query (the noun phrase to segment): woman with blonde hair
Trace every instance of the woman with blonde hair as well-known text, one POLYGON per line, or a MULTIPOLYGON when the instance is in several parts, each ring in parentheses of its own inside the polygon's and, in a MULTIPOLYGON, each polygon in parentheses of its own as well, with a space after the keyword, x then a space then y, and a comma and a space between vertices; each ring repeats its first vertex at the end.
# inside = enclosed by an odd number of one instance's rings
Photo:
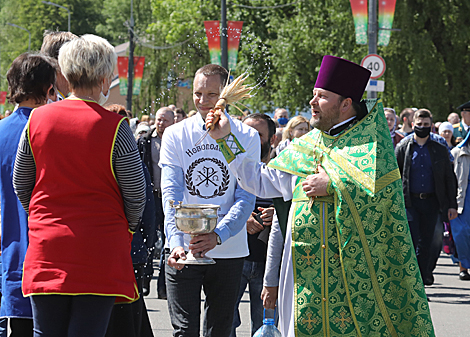
POLYGON ((283 131, 282 136, 282 140, 276 149, 276 155, 278 155, 283 149, 287 147, 294 138, 298 138, 309 132, 310 129, 309 122, 305 117, 299 115, 292 118, 287 124, 283 131))
POLYGON ((134 138, 126 119, 102 107, 107 99, 117 59, 114 49, 105 39, 92 35, 84 35, 63 45, 60 50, 58 59, 61 71, 70 84, 72 95, 67 99, 37 108, 31 113, 28 123, 21 136, 13 174, 13 184, 18 198, 29 215, 29 246, 25 257, 22 288, 24 296, 30 296, 33 312, 34 336, 104 337, 114 303, 134 302, 139 297, 130 253, 132 234, 136 229, 146 202, 146 186, 140 158, 134 138))

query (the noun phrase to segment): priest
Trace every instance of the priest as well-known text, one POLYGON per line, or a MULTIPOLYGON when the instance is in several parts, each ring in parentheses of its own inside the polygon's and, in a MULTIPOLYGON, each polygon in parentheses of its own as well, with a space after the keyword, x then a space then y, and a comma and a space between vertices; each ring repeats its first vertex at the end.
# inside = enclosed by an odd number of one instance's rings
MULTIPOLYGON (((242 137, 237 130, 231 130, 227 119, 224 115, 209 134, 216 139, 232 171, 243 188, 257 196, 273 198, 282 196, 285 201, 293 200, 290 208, 280 275, 279 298, 280 328, 283 336, 435 336, 427 300, 412 243, 406 216, 400 176, 381 100, 361 100, 370 75, 368 70, 347 60, 332 56, 324 56, 310 102, 314 129, 303 137, 295 140, 266 167, 247 154, 256 141, 238 142, 242 137)), ((205 120, 207 125, 214 119, 212 111, 205 120)))

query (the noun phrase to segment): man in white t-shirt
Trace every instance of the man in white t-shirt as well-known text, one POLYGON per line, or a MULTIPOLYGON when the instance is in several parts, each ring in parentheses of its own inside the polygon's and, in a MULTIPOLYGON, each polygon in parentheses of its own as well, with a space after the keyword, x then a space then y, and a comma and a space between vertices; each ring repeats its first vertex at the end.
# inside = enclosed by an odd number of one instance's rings
MULTIPOLYGON (((205 295, 205 318, 203 332, 203 336, 222 337, 230 335, 234 309, 239 288, 244 259, 248 254, 246 223, 255 205, 255 196, 240 188, 234 175, 230 171, 216 141, 209 137, 196 147, 195 144, 206 131, 204 120, 208 112, 215 107, 221 91, 228 77, 227 70, 217 65, 210 64, 199 69, 195 75, 193 89, 193 99, 198 112, 194 117, 186 119, 167 128, 163 136, 159 164, 162 168, 162 179, 161 183, 165 218, 166 249, 165 257, 169 266, 166 270, 166 280, 169 311, 174 331, 174 336, 199 336, 201 291, 203 288, 205 295), (177 229, 175 222, 175 211, 169 205, 169 200, 181 201, 185 204, 215 204, 220 206, 217 226, 214 232, 192 238, 177 229), (177 263, 179 259, 185 259, 189 250, 194 254, 199 253, 214 258, 216 265, 185 265, 177 263)), ((238 121, 231 120, 231 126, 239 131, 243 138, 259 137, 256 131, 238 121)), ((259 159, 260 144, 249 151, 259 159)))

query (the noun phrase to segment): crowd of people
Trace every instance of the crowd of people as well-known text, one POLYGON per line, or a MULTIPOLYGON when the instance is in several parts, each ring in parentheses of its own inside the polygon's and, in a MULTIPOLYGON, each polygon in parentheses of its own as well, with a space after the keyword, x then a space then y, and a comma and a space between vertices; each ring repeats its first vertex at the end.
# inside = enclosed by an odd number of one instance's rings
POLYGON ((313 91, 310 120, 300 115, 290 117, 287 109, 277 108, 272 117, 262 113, 245 112, 243 117, 216 110, 222 87, 228 83, 228 70, 213 64, 204 65, 194 74, 193 95, 195 109, 187 113, 173 104, 137 118, 122 105, 107 102, 118 56, 107 40, 93 35, 76 36, 65 32, 46 32, 40 53, 25 53, 16 58, 7 73, 9 89, 8 100, 16 107, 0 120, 0 184, 2 277, 0 317, 0 336, 6 336, 8 322, 11 336, 153 336, 144 298, 150 293, 151 280, 157 278, 157 297, 167 301, 174 336, 200 336, 201 292, 205 294, 203 336, 235 337, 240 323, 239 304, 248 286, 252 335, 263 325, 263 308, 279 310, 279 327, 283 336, 352 335, 385 334, 411 336, 423 331, 431 337, 434 333, 424 286, 434 285, 433 272, 443 246, 443 232, 451 233, 452 258, 459 264, 459 279, 470 281, 470 199, 466 195, 470 172, 470 101, 460 106, 462 120, 452 112, 446 122, 435 123, 430 109, 405 108, 399 115, 379 100, 361 100, 371 72, 356 64, 334 56, 324 56, 313 91), (185 204, 214 204, 219 206, 217 225, 213 232, 191 236, 178 230, 173 201, 185 204), (199 265, 184 264, 188 253, 214 258, 215 264, 199 265), (154 277, 154 259, 159 259, 158 276, 154 277), (210 135, 197 144, 208 128, 210 135))

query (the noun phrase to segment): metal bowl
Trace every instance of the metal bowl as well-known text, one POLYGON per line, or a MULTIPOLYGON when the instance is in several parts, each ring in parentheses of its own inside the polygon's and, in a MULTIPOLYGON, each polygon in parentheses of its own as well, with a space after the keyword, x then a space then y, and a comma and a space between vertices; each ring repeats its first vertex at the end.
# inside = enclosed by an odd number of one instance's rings
POLYGON ((218 217, 217 212, 220 207, 218 205, 208 204, 188 204, 184 205, 180 203, 176 206, 170 201, 170 206, 176 209, 175 217, 176 221, 176 227, 180 230, 191 235, 209 233, 215 229, 218 217))

